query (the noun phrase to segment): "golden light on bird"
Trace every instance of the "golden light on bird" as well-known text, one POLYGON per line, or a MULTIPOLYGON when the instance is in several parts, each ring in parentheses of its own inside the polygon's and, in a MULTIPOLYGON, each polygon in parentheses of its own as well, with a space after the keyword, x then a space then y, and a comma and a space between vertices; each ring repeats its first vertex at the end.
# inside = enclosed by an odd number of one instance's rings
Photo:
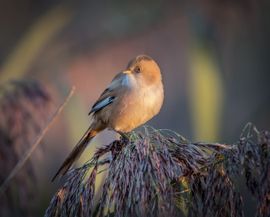
POLYGON ((163 103, 164 95, 162 78, 159 66, 151 57, 144 55, 139 55, 128 63, 126 70, 119 73, 115 76, 109 86, 105 89, 91 109, 88 115, 92 115, 92 122, 86 132, 70 154, 66 159, 54 177, 53 180, 60 174, 64 175, 72 165, 81 155, 89 143, 97 134, 105 129, 113 130, 121 134, 122 136, 148 121, 159 112, 163 103))

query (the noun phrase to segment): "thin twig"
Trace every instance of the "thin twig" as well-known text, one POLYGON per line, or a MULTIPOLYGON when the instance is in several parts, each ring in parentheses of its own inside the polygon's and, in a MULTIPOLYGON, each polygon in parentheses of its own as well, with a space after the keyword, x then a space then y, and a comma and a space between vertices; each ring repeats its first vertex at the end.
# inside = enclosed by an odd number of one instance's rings
POLYGON ((13 169, 9 175, 2 184, 0 188, 0 196, 5 191, 10 181, 17 173, 20 170, 36 148, 43 138, 54 122, 57 116, 61 113, 63 109, 66 105, 74 93, 75 89, 75 87, 73 86, 70 91, 64 102, 61 104, 52 116, 48 121, 45 127, 40 133, 37 137, 35 141, 31 146, 30 148, 18 162, 13 169))
POLYGON ((198 145, 204 145, 216 147, 224 149, 232 149, 232 147, 230 145, 218 143, 205 143, 201 142, 199 143, 195 143, 198 145))
POLYGON ((182 190, 183 191, 173 193, 173 195, 178 195, 189 192, 192 190, 190 188, 186 188, 188 189, 182 190))

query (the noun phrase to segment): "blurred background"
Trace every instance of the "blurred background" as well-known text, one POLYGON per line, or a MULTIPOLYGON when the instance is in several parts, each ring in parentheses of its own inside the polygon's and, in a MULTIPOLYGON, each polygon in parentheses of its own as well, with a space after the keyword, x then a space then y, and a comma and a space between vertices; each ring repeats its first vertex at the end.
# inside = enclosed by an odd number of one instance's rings
MULTIPOLYGON (((148 123, 156 128, 169 128, 194 141, 230 143, 236 142, 246 122, 252 122, 260 129, 270 129, 270 52, 270 25, 269 0, 195 0, 183 1, 179 0, 115 1, 70 0, 66 1, 56 0, 0 0, 0 85, 3 87, 0 92, 0 104, 4 104, 3 98, 7 97, 13 102, 0 111, 0 119, 1 125, 0 136, 2 147, 6 145, 6 140, 13 144, 14 135, 10 133, 8 126, 11 122, 23 129, 26 124, 36 126, 37 130, 32 139, 21 141, 19 146, 28 147, 34 140, 35 136, 44 126, 43 122, 49 119, 58 106, 63 102, 71 87, 76 85, 76 92, 55 123, 38 149, 34 153, 29 162, 33 171, 28 175, 33 177, 30 185, 31 195, 20 191, 20 178, 9 188, 8 204, 0 201, 1 216, 38 216, 42 215, 59 183, 51 183, 50 180, 66 156, 87 128, 90 120, 87 114, 91 106, 116 73, 125 68, 129 60, 139 54, 147 54, 154 58, 159 64, 162 70, 165 88, 165 100, 161 113, 148 123), (26 103, 17 101, 18 93, 26 93, 30 105, 35 97, 42 101, 42 108, 46 107, 42 117, 30 121, 28 117, 40 108, 35 104, 22 120, 13 115, 25 109, 26 103), (21 88, 14 95, 8 87, 13 80, 13 87, 21 88), (8 107, 16 105, 16 112, 8 107), (42 93, 36 97, 36 88, 42 93), (34 85, 30 92, 28 86, 34 85)), ((107 144, 117 137, 113 132, 105 132, 96 138, 93 144, 82 158, 81 162, 85 161, 98 146, 107 144)), ((0 178, 2 182, 25 150, 16 148, 16 158, 10 162, 10 169, 5 170, 0 178)), ((4 166, 6 153, 1 151, 0 162, 4 166)), ((17 135, 20 139, 29 132, 19 131, 17 135)))

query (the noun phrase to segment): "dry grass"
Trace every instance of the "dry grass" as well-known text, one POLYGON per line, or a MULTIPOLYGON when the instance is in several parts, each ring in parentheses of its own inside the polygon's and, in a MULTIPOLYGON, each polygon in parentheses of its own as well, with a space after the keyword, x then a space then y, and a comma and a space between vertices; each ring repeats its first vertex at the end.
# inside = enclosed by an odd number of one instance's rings
MULTIPOLYGON (((13 81, 1 86, 0 89, 0 172, 0 183, 2 184, 21 157, 29 148, 33 140, 44 126, 48 115, 52 109, 51 99, 48 92, 45 87, 39 83, 34 81, 13 81)), ((0 196, 0 216, 33 216, 33 206, 28 202, 34 200, 36 194, 33 190, 32 186, 35 180, 35 173, 32 162, 28 161, 10 184, 5 193, 0 196)))
POLYGON ((238 176, 244 173, 246 180, 246 185, 258 202, 257 216, 269 216, 269 189, 270 185, 269 164, 269 151, 270 145, 269 132, 259 132, 251 125, 247 125, 239 141, 234 145, 192 143, 175 133, 168 130, 156 130, 146 126, 140 131, 131 133, 129 141, 123 138, 97 150, 92 159, 81 167, 70 171, 67 176, 67 180, 53 198, 46 212, 45 217, 54 216, 225 216, 243 216, 243 200, 235 182, 238 176), (100 165, 107 165, 106 175, 101 192, 95 192, 95 181, 98 174, 105 171, 100 170, 100 165), (90 175, 86 175, 90 169, 90 175))

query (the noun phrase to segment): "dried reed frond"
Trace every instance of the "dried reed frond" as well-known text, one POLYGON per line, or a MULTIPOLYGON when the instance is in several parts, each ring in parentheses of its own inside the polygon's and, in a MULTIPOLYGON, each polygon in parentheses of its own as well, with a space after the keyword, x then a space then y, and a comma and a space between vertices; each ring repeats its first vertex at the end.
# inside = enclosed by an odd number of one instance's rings
MULTIPOLYGON (((1 172, 0 177, 0 182, 2 184, 21 157, 29 147, 36 136, 43 127, 52 107, 51 98, 45 87, 36 81, 23 80, 19 81, 13 81, 3 85, 0 88, 0 168, 1 172)), ((31 202, 35 197, 34 190, 32 186, 35 179, 35 174, 32 163, 28 161, 10 184, 10 185, 4 195, 3 193, 0 198, 0 216, 33 216, 31 202)))
POLYGON ((130 133, 129 140, 121 138, 97 150, 92 159, 80 168, 69 171, 67 179, 64 185, 53 198, 45 214, 46 217, 55 216, 185 216, 243 216, 243 200, 235 182, 235 177, 244 171, 248 188, 258 200, 258 216, 269 216, 269 149, 270 141, 268 132, 259 133, 255 128, 250 129, 247 135, 243 134, 238 142, 233 145, 198 143, 191 143, 178 134, 168 130, 157 130, 145 126, 141 131, 130 133), (99 165, 107 165, 106 175, 100 194, 95 191, 95 184, 96 176, 103 171, 99 165), (86 174, 91 169, 90 175, 86 174), (259 165, 261 171, 257 170, 259 165))
POLYGON ((243 174, 245 178, 246 185, 249 190, 257 202, 256 216, 260 216, 265 217, 270 216, 270 138, 270 131, 265 131, 259 132, 256 127, 251 124, 247 124, 241 136, 239 141, 235 144, 233 149, 229 152, 225 153, 227 161, 226 164, 226 173, 232 177, 239 176, 243 174))

